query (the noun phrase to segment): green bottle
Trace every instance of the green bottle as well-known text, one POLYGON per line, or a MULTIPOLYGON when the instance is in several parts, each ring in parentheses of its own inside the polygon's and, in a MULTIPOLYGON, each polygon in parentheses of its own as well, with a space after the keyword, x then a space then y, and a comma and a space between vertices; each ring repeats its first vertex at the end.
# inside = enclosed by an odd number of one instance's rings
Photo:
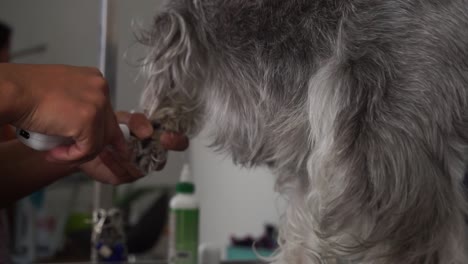
POLYGON ((176 187, 176 195, 171 199, 170 204, 169 244, 169 264, 197 264, 198 260, 199 228, 199 207, 198 202, 194 194, 195 192, 195 186, 192 181, 189 166, 185 164, 182 171, 180 180, 176 187))

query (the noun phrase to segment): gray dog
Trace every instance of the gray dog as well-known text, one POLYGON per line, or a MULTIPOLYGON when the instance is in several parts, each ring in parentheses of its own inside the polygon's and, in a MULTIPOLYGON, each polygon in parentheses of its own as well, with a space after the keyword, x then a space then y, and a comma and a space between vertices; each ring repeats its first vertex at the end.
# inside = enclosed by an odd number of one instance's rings
MULTIPOLYGON (((289 205, 281 223, 280 250, 276 258, 277 263, 334 263, 338 260, 348 263, 371 264, 468 264, 465 221, 466 208, 462 182, 467 157, 468 135, 468 0, 171 0, 156 17, 152 27, 142 35, 141 42, 150 49, 144 68, 149 80, 141 101, 145 111, 165 129, 178 131, 193 136, 203 127, 210 128, 215 149, 231 153, 236 163, 246 166, 269 166, 277 176, 277 190, 288 197, 289 205)), ((150 152, 154 145, 149 144, 146 148, 150 152)))

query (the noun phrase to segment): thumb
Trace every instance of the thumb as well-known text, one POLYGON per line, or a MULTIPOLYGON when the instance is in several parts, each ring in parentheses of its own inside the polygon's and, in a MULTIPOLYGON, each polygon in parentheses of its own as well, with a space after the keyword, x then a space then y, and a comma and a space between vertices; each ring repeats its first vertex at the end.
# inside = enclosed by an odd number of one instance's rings
POLYGON ((60 161, 72 161, 89 160, 95 157, 93 155, 89 155, 92 148, 90 143, 85 140, 83 141, 79 141, 72 144, 67 144, 59 146, 49 151, 47 155, 49 160, 60 161))

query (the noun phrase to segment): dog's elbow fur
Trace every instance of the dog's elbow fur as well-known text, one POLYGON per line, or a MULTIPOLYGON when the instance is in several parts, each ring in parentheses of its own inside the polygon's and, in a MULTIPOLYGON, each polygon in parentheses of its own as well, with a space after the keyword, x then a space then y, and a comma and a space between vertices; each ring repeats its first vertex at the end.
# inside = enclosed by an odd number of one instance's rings
POLYGON ((282 220, 278 261, 288 263, 334 263, 337 259, 359 264, 468 264, 465 221, 466 207, 462 184, 465 169, 468 140, 467 86, 468 82, 468 1, 368 0, 293 0, 228 1, 216 0, 178 0, 168 4, 165 11, 158 15, 145 43, 150 49, 146 70, 150 76, 142 104, 150 115, 158 115, 161 109, 174 109, 176 114, 168 118, 168 123, 176 122, 180 131, 194 134, 204 125, 211 128, 214 146, 231 154, 236 162, 246 166, 269 165, 276 174, 278 190, 288 196, 290 204, 282 220))

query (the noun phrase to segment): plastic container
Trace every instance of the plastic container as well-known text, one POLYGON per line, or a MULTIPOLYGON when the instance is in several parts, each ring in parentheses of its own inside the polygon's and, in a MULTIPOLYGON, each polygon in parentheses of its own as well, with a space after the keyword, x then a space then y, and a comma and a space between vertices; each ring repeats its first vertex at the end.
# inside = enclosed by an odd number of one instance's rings
POLYGON ((186 163, 182 171, 180 180, 176 187, 176 195, 171 199, 170 204, 169 242, 169 264, 197 264, 198 256, 199 232, 199 205, 195 195, 195 186, 192 179, 189 167, 186 163))

